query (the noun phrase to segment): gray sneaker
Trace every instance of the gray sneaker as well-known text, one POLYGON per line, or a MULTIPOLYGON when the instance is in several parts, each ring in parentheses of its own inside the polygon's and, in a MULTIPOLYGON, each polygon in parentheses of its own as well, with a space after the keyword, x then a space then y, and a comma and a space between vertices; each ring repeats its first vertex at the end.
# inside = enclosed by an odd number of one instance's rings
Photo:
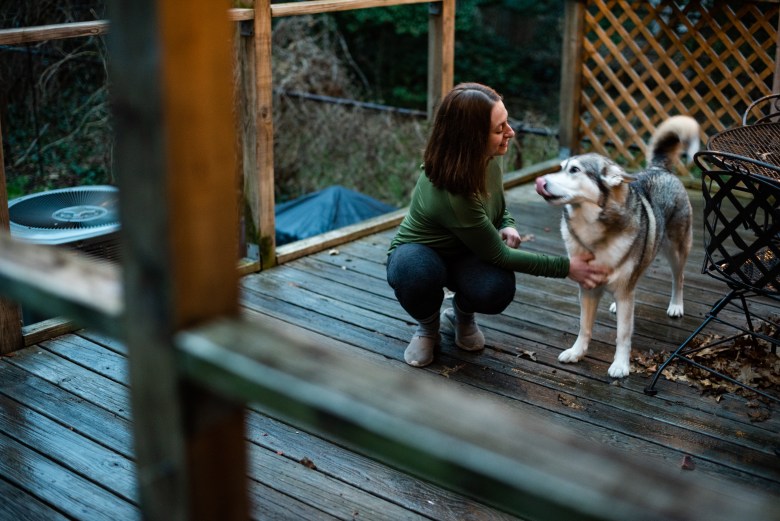
POLYGON ((440 319, 443 329, 454 331, 456 345, 460 348, 467 351, 478 351, 483 349, 485 344, 485 339, 475 320, 462 324, 457 321, 454 309, 448 308, 441 313, 440 319))
POLYGON ((435 346, 440 343, 440 338, 438 334, 435 338, 428 336, 422 336, 415 334, 404 352, 404 359, 408 365, 415 367, 423 367, 428 365, 433 361, 434 355, 435 346))

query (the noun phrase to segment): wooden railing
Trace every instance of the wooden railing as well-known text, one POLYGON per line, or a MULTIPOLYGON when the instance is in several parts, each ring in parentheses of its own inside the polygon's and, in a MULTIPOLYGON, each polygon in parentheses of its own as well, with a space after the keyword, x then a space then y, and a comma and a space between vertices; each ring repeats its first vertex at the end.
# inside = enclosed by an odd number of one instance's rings
MULTIPOLYGON (((74 253, 20 243, 0 233, 0 291, 5 296, 44 311, 54 311, 120 338, 128 346, 135 446, 142 511, 148 520, 247 519, 248 509, 244 419, 246 402, 258 402, 303 426, 317 426, 387 461, 527 519, 709 519, 713 520, 758 519, 774 509, 775 496, 664 468, 656 468, 556 428, 546 416, 518 416, 427 373, 397 373, 268 328, 264 323, 241 320, 238 311, 237 233, 233 233, 239 213, 233 183, 224 181, 238 168, 233 152, 237 138, 229 90, 232 73, 231 28, 212 0, 191 0, 183 10, 180 1, 113 2, 110 44, 116 133, 115 168, 121 202, 123 261, 121 270, 89 261, 74 253)), ((255 28, 268 28, 271 6, 255 4, 255 28)), ((453 14, 454 0, 444 0, 442 12, 453 14)), ((255 39, 257 49, 268 44, 255 39)))

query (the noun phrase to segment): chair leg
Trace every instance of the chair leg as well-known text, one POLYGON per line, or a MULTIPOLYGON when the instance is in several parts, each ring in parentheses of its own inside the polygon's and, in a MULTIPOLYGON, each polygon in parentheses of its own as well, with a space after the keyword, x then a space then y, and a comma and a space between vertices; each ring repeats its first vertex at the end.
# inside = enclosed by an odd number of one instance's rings
POLYGON ((684 349, 698 336, 711 321, 715 320, 735 328, 750 336, 755 342, 755 337, 759 336, 768 340, 774 345, 774 341, 754 330, 744 295, 740 290, 733 290, 716 304, 715 304, 699 327, 672 353, 656 371, 649 385, 645 386, 644 393, 654 397, 658 392, 655 386, 663 370, 672 362, 677 359, 710 373, 733 384, 740 386, 775 402, 780 402, 780 397, 774 396, 758 389, 745 384, 714 369, 696 362, 687 355, 703 348, 713 346, 738 337, 737 335, 692 350, 687 353, 683 353, 684 349), (719 312, 735 298, 739 298, 748 323, 749 331, 733 324, 729 324, 718 317, 719 312))
POLYGON ((699 335, 704 328, 712 321, 713 317, 710 313, 702 323, 657 369, 652 378, 651 383, 644 388, 645 395, 655 396, 658 392, 655 386, 664 369, 677 358, 685 359, 684 355, 680 354, 681 351, 686 348, 695 337, 699 335))
POLYGON ((649 385, 644 388, 644 393, 654 397, 658 392, 655 386, 664 369, 677 358, 687 361, 691 361, 681 353, 706 327, 717 315, 736 295, 736 289, 732 291, 715 304, 711 310, 707 314, 705 319, 689 337, 681 344, 675 350, 656 370, 649 385))

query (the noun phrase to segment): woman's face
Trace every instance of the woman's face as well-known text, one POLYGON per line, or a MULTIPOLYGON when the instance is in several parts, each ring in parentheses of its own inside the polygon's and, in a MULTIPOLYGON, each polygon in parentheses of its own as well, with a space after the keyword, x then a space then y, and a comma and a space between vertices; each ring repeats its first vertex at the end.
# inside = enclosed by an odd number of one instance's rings
POLYGON ((488 142, 488 146, 487 155, 490 157, 504 155, 508 150, 509 141, 514 137, 515 133, 509 124, 508 119, 508 113, 502 101, 498 100, 494 105, 491 114, 491 127, 488 142))

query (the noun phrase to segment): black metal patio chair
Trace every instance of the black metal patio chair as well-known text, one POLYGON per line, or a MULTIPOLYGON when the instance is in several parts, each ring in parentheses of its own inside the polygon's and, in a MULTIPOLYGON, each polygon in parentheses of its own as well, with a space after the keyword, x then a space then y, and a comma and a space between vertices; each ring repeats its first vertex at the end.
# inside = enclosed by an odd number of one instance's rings
POLYGON ((752 344, 753 348, 775 353, 780 342, 780 316, 761 316, 751 311, 751 303, 756 307, 762 300, 776 306, 780 301, 780 180, 780 168, 737 155, 703 150, 695 155, 695 162, 702 172, 702 187, 704 199, 704 244, 705 258, 701 271, 725 283, 727 294, 715 303, 701 324, 657 369, 645 391, 648 395, 655 395, 657 381, 666 367, 674 361, 682 361, 775 401, 780 401, 780 397, 736 379, 693 359, 695 354, 705 349, 726 345, 743 337, 752 344), (715 322, 728 326, 727 331, 737 330, 733 336, 723 337, 702 334, 706 328, 715 322), (777 170, 777 179, 766 176, 767 168, 777 170), (763 175, 753 175, 757 171, 763 175))
POLYGON ((742 121, 743 125, 764 123, 771 122, 776 122, 780 121, 780 93, 776 93, 761 97, 753 101, 747 108, 743 114, 742 121))

